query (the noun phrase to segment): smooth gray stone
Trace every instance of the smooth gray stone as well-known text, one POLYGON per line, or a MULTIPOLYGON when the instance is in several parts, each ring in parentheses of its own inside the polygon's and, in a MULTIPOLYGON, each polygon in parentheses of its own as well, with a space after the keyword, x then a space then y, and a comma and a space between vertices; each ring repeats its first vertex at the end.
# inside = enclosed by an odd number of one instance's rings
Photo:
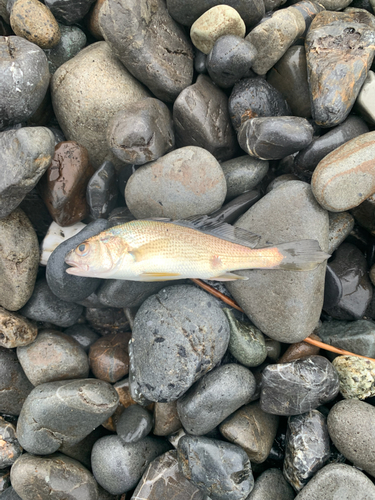
POLYGON ((54 16, 58 21, 68 25, 73 24, 80 20, 87 14, 89 10, 91 5, 95 0, 45 0, 45 4, 51 11, 54 16))
POLYGON ((137 312, 129 345, 130 373, 137 383, 139 392, 151 401, 168 402, 178 399, 201 377, 216 366, 223 357, 229 343, 229 325, 223 312, 209 294, 189 285, 167 287, 145 301, 137 312), (204 350, 200 347, 204 341, 204 350))
POLYGON ((70 336, 77 341, 80 346, 82 347, 85 352, 88 352, 90 347, 94 342, 100 338, 100 336, 87 326, 83 324, 78 324, 70 327, 64 331, 65 334, 70 336))
POLYGON ((348 212, 329 212, 329 242, 328 253, 331 254, 337 249, 350 233, 353 230, 355 222, 354 217, 348 212))
POLYGON ((54 74, 57 69, 63 64, 75 56, 81 50, 85 47, 87 40, 85 33, 77 26, 66 26, 60 23, 59 26, 61 37, 59 43, 51 49, 45 49, 44 51, 48 60, 49 70, 51 74, 54 74))
POLYGON ((149 463, 169 449, 170 445, 164 440, 146 437, 135 443, 124 443, 118 436, 112 435, 103 437, 96 442, 93 448, 91 460, 93 473, 95 478, 101 486, 113 495, 119 495, 133 489, 141 478, 149 463))
POLYGON ((338 497, 341 500, 373 500, 375 497, 375 486, 367 476, 357 469, 345 464, 329 464, 318 472, 295 498, 295 500, 336 500, 338 497))
POLYGON ((192 386, 188 392, 177 401, 177 409, 180 420, 187 433, 195 435, 202 435, 206 434, 212 430, 226 418, 243 405, 248 403, 255 391, 255 379, 251 372, 243 366, 235 364, 225 364, 213 370, 200 379, 197 383, 192 386))
POLYGON ((128 443, 135 443, 147 436, 151 432, 153 425, 153 415, 144 408, 138 405, 132 405, 124 410, 119 419, 116 426, 116 432, 123 442, 128 443))
MULTIPOLYGON (((237 271, 238 274, 249 277, 247 281, 235 282, 225 285, 249 318, 263 333, 271 338, 282 342, 293 343, 301 341, 311 334, 318 323, 323 303, 325 272, 326 266, 324 262, 314 270, 303 272, 280 270, 253 270, 237 271)), ((328 214, 317 203, 308 184, 298 181, 290 181, 267 194, 244 214, 234 225, 253 232, 262 236, 258 248, 267 245, 306 239, 317 239, 323 251, 328 249, 328 214)))
POLYGON ((92 449, 96 441, 104 435, 106 435, 106 431, 103 426, 99 426, 82 440, 75 444, 71 444, 63 443, 58 451, 78 461, 87 468, 91 471, 91 455, 92 449))
POLYGON ((268 413, 279 415, 299 415, 316 408, 330 401, 336 397, 339 391, 339 378, 337 372, 329 361, 322 356, 312 355, 287 363, 269 365, 263 370, 260 401, 262 410, 268 413))
POLYGON ((117 392, 111 385, 103 381, 95 379, 79 379, 46 383, 35 388, 27 398, 22 408, 17 425, 17 434, 21 446, 30 453, 43 455, 53 453, 58 450, 63 443, 74 444, 80 441, 113 414, 118 405, 119 399, 117 392))
POLYGON ((375 322, 370 320, 344 321, 340 320, 334 320, 330 321, 325 321, 317 328, 316 333, 322 340, 325 343, 364 356, 375 358, 375 322))
POLYGON ((280 470, 271 468, 262 473, 255 482, 254 487, 248 498, 245 500, 293 500, 295 495, 291 486, 287 483, 280 470))
POLYGON ((255 188, 268 173, 269 163, 270 162, 253 158, 248 155, 244 155, 227 161, 221 164, 222 169, 224 173, 227 185, 227 191, 226 202, 242 194, 255 188))
POLYGON ((109 0, 103 4, 99 14, 99 25, 105 39, 109 44, 114 53, 132 74, 149 88, 156 97, 166 102, 173 102, 181 91, 191 84, 193 76, 193 55, 191 43, 182 30, 169 15, 164 0, 124 0, 120 2, 113 0, 109 0))
POLYGON ((179 467, 184 476, 187 478, 204 493, 216 500, 243 500, 252 490, 254 483, 250 461, 243 449, 241 447, 222 441, 205 437, 186 436, 179 439, 177 450, 177 458, 179 463, 179 467))
POLYGON ((298 177, 293 174, 284 174, 277 177, 267 185, 266 193, 268 193, 274 189, 276 189, 286 182, 292 181, 295 180, 300 180, 298 177))
POLYGON ((112 162, 106 160, 90 179, 87 185, 86 195, 86 199, 90 209, 90 214, 94 219, 101 218, 108 218, 109 215, 116 206, 118 195, 118 182, 115 168, 112 162))
POLYGON ((0 413, 15 415, 19 415, 20 412, 27 397, 34 388, 27 378, 19 362, 15 350, 0 347, 0 413))
POLYGON ((6 37, 0 36, 0 86, 1 90, 0 111, 0 130, 11 125, 26 121, 35 113, 45 97, 49 83, 49 75, 47 58, 41 48, 21 37, 15 36, 6 37))

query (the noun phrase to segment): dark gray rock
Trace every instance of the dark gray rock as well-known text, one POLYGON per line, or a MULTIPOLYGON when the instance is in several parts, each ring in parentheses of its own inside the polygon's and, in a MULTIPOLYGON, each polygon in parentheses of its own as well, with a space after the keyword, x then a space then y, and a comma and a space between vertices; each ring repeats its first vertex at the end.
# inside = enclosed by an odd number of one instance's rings
POLYGON ((317 355, 309 356, 287 363, 268 365, 263 372, 261 394, 260 401, 262 410, 268 413, 279 415, 300 415, 330 401, 335 398, 339 391, 339 378, 337 373, 333 366, 326 358, 317 355))
POLYGON ((78 324, 70 327, 64 331, 65 334, 70 336, 75 339, 85 352, 88 352, 90 347, 95 341, 99 339, 100 336, 84 324, 78 324))
POLYGON ((153 401, 166 402, 176 400, 188 390, 192 384, 217 365, 225 353, 229 340, 229 326, 224 314, 209 294, 189 285, 166 287, 144 302, 137 313, 134 323, 131 342, 129 343, 130 371, 137 382, 141 393, 147 398, 153 401), (204 350, 200 347, 204 341, 204 350))
POLYGON ((120 3, 115 0, 108 0, 100 10, 99 19, 99 24, 105 39, 110 45, 114 53, 134 76, 148 87, 156 97, 166 102, 172 102, 184 88, 191 84, 193 75, 193 56, 191 44, 180 27, 173 20, 169 15, 164 0, 126 0, 120 3))
POLYGON ((212 83, 212 82, 206 75, 199 75, 196 83, 188 87, 181 92, 175 102, 173 108, 173 118, 176 135, 176 147, 193 146, 204 148, 208 151, 220 161, 228 160, 233 157, 238 148, 235 134, 231 124, 230 117, 228 110, 228 99, 224 92, 212 83))
POLYGON ((375 358, 375 322, 370 320, 344 321, 332 320, 334 321, 323 321, 316 331, 317 335, 327 344, 364 356, 375 358))
POLYGON ((293 490, 283 476, 282 472, 278 469, 271 468, 262 473, 255 482, 254 487, 248 498, 245 500, 293 500, 295 495, 293 490))
POLYGON ((177 401, 177 409, 180 420, 187 433, 195 435, 204 435, 211 431, 227 417, 239 408, 249 402, 255 391, 255 379, 251 372, 243 366, 235 364, 225 364, 213 370, 200 379, 197 383, 192 386, 188 392, 177 401))
POLYGON ((0 440, 1 444, 0 451, 0 469, 4 469, 13 465, 13 464, 22 453, 22 449, 17 439, 15 426, 11 423, 6 421, 0 416, 0 440))
POLYGON ((227 161, 221 164, 222 169, 224 173, 227 185, 227 195, 226 200, 228 201, 242 194, 255 188, 267 174, 269 165, 268 161, 265 161, 253 158, 248 155, 244 155, 227 161))
POLYGON ((45 5, 49 8, 56 19, 61 23, 69 25, 74 24, 82 19, 88 12, 92 3, 96 0, 45 0, 45 5))
POLYGON ((250 461, 246 454, 241 447, 221 441, 204 437, 184 436, 178 441, 177 454, 177 458, 179 463, 179 467, 184 476, 188 479, 203 492, 216 500, 243 500, 252 490, 254 483, 250 461))
POLYGON ((62 444, 74 444, 79 442, 114 413, 118 405, 119 399, 117 392, 111 385, 103 381, 95 379, 79 379, 46 383, 35 388, 27 398, 22 408, 17 425, 17 436, 22 447, 30 453, 42 455, 53 453, 59 449, 62 444))
POLYGON ((92 469, 95 478, 101 486, 113 495, 122 494, 134 488, 137 484, 148 465, 151 462, 157 457, 165 452, 170 448, 169 443, 163 440, 147 437, 135 443, 125 443, 117 436, 113 435, 101 438, 95 443, 92 453, 92 469))
POLYGON ((7 348, 0 347, 0 413, 15 415, 19 415, 22 407, 27 397, 33 388, 32 384, 28 380, 17 358, 15 351, 7 348))
POLYGON ((91 455, 92 449, 96 441, 104 435, 106 435, 105 427, 101 425, 89 434, 82 440, 77 443, 73 444, 67 443, 63 443, 58 451, 78 461, 90 470, 91 470, 91 455))
POLYGON ((147 436, 153 428, 153 418, 152 414, 142 407, 138 405, 132 405, 124 410, 119 419, 116 426, 116 432, 123 442, 128 443, 135 443, 147 436))
MULTIPOLYGON (((54 74, 57 69, 63 64, 75 56, 81 50, 85 47, 87 41, 86 36, 82 30, 77 26, 65 26, 61 24, 59 26, 61 37, 59 43, 51 49, 45 49, 44 51, 47 57, 49 66, 49 70, 51 74, 54 74)), ((69 3, 73 3, 70 0, 69 3)), ((74 2, 75 5, 78 2, 74 2)))
POLYGON ((200 74, 204 74, 207 73, 206 63, 207 57, 208 56, 199 50, 199 49, 195 48, 194 53, 195 53, 194 58, 194 68, 196 72, 200 74))
POLYGON ((102 165, 91 178, 87 184, 86 199, 90 209, 90 214, 94 219, 103 218, 108 218, 111 211, 115 208, 118 196, 118 189, 116 172, 113 164, 109 161, 105 161, 102 165))
POLYGON ((4 470, 0 470, 0 493, 2 493, 8 489, 11 485, 10 480, 10 468, 4 470))
POLYGON ((24 212, 28 214, 28 217, 37 235, 39 240, 42 240, 45 236, 50 226, 53 221, 51 216, 45 204, 38 193, 36 187, 27 194, 19 206, 24 212))
POLYGON ((1 500, 22 500, 20 496, 17 494, 13 488, 14 487, 9 487, 2 493, 1 494, 1 500))
POLYGON ((49 75, 47 59, 42 49, 21 37, 15 36, 6 37, 0 36, 0 83, 1 91, 0 114, 0 130, 11 125, 20 123, 29 119, 36 111, 44 99, 49 83, 49 75))

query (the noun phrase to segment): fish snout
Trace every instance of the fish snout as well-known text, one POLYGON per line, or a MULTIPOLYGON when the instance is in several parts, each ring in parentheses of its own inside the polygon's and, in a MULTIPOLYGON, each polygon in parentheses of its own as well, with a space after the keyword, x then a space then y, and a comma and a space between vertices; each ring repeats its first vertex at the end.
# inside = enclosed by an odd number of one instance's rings
POLYGON ((65 271, 69 274, 79 276, 83 273, 90 271, 89 270, 89 266, 86 264, 84 264, 78 260, 76 255, 75 250, 71 250, 66 256, 65 259, 65 263, 70 266, 72 266, 65 271))

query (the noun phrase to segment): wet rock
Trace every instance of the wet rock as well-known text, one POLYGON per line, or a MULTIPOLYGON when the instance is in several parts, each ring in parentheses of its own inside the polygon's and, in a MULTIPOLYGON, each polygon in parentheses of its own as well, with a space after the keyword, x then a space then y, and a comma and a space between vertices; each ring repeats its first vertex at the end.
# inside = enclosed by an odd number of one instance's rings
POLYGON ((116 409, 119 401, 117 393, 109 383, 95 379, 81 379, 46 383, 34 388, 27 398, 22 408, 17 425, 18 440, 23 448, 30 453, 41 455, 53 453, 59 449, 62 444, 74 444, 79 442, 109 417, 116 409))
POLYGON ((157 160, 136 170, 130 178, 126 186, 125 193, 126 203, 132 214, 138 219, 154 217, 168 217, 174 219, 185 218, 193 215, 210 213, 221 207, 225 199, 226 193, 226 184, 224 174, 217 160, 205 149, 192 146, 188 146, 171 152, 157 160))
POLYGON ((88 352, 90 347, 95 341, 99 339, 99 335, 97 334, 85 325, 76 324, 70 327, 64 331, 65 334, 70 336, 79 343, 78 344, 82 347, 85 352, 88 352))
MULTIPOLYGON (((44 238, 50 226, 53 222, 51 217, 43 201, 37 192, 36 187, 27 194, 19 206, 24 212, 28 214, 28 217, 36 233, 40 242, 44 238)), ((41 255, 43 253, 43 249, 41 247, 40 251, 41 255)))
MULTIPOLYGON (((324 264, 312 271, 299 272, 280 270, 255 270, 237 271, 250 279, 239 283, 228 283, 226 286, 249 318, 262 333, 275 340, 290 343, 299 342, 311 334, 319 320, 323 299, 325 268, 324 264)), ((252 207, 236 222, 236 226, 249 230, 263 236, 257 246, 262 247, 272 242, 273 244, 310 238, 318 240, 322 249, 326 251, 328 244, 328 215, 316 202, 311 192, 310 186, 300 181, 289 181, 265 196, 252 207)))
POLYGON ((358 354, 375 358, 375 324, 372 320, 343 321, 334 320, 332 321, 324 321, 316 331, 317 335, 321 338, 324 343, 358 354))
POLYGON ((129 368, 128 344, 131 337, 131 333, 116 333, 114 334, 110 334, 98 339, 90 348, 89 357, 91 369, 96 378, 107 382, 114 383, 121 379, 128 374, 129 368))
POLYGON ((267 366, 263 372, 261 395, 261 407, 264 412, 279 415, 298 415, 317 408, 319 406, 334 399, 339 390, 339 379, 336 371, 328 360, 321 356, 309 356, 289 363, 276 364, 267 366))
POLYGON ((95 443, 92 453, 92 469, 95 478, 101 486, 113 495, 122 494, 134 488, 137 484, 148 465, 157 457, 166 452, 169 448, 168 443, 163 440, 147 437, 135 443, 125 443, 117 436, 114 435, 101 438, 95 443))
POLYGON ((17 355, 23 369, 27 377, 34 386, 48 382, 67 379, 84 378, 88 377, 89 371, 89 364, 87 356, 83 350, 74 339, 69 336, 57 331, 51 330, 44 330, 39 333, 37 339, 30 345, 17 348, 17 355))
POLYGON ((1 307, 0 308, 0 346, 10 348, 27 345, 34 341, 38 333, 38 330, 34 324, 22 316, 11 312, 1 307))
POLYGON ((152 98, 147 98, 140 101, 123 105, 121 111, 118 111, 110 121, 108 125, 107 134, 107 142, 113 154, 123 162, 135 165, 142 165, 148 162, 156 160, 172 149, 174 145, 174 133, 171 113, 168 108, 162 101, 152 98))
POLYGON ((97 171, 90 179, 87 185, 86 195, 86 199, 89 206, 91 216, 95 219, 102 218, 107 218, 112 210, 115 208, 118 196, 117 176, 114 166, 111 161, 105 161, 97 171))
POLYGON ((258 158, 265 160, 271 160, 282 159, 289 155, 297 152, 306 147, 311 143, 313 136, 313 129, 309 122, 304 118, 296 117, 265 117, 263 118, 253 118, 246 121, 241 127, 238 132, 238 141, 242 149, 252 156, 258 158))
POLYGON ((55 454, 47 457, 38 457, 26 453, 19 458, 12 468, 11 473, 11 479, 14 490, 21 496, 23 500, 32 500, 39 497, 42 500, 46 500, 52 497, 64 497, 70 500, 98 500, 98 489, 97 484, 92 475, 86 468, 77 461, 60 453, 55 454))
POLYGON ((19 415, 24 402, 26 398, 33 388, 26 376, 17 358, 15 351, 1 347, 0 348, 0 412, 9 415, 19 415))
POLYGON ((355 108, 366 121, 371 124, 375 124, 375 110, 373 104, 375 97, 375 74, 373 71, 369 71, 366 79, 359 93, 355 104, 355 108))
POLYGON ((44 50, 48 60, 50 74, 54 74, 59 67, 67 61, 74 57, 81 50, 85 47, 87 40, 86 36, 82 30, 77 26, 65 26, 61 24, 59 26, 61 37, 59 43, 51 49, 44 50))
POLYGON ((11 483, 10 482, 10 470, 8 467, 8 469, 1 471, 0 472, 0 493, 6 492, 10 487, 11 483))
POLYGON ((318 410, 313 410, 305 414, 289 417, 286 439, 285 459, 283 469, 284 476, 297 492, 301 490, 316 473, 320 469, 323 467, 330 457, 330 441, 325 417, 318 410))
POLYGON ((1 417, 0 418, 0 469, 3 469, 12 465, 22 453, 22 449, 18 442, 16 435, 16 430, 14 425, 6 421, 1 417))
POLYGON ((339 356, 334 359, 333 364, 338 373, 340 381, 340 392, 345 399, 358 399, 362 400, 371 397, 375 396, 375 362, 368 359, 364 359, 353 356, 339 356))
POLYGON ((113 52, 130 72, 134 76, 148 87, 155 96, 165 102, 172 102, 184 88, 191 84, 193 75, 193 57, 191 44, 182 30, 169 15, 166 6, 162 0, 156 0, 152 2, 148 0, 127 0, 120 3, 114 0, 110 0, 102 6, 99 15, 99 22, 102 33, 105 39, 110 45, 113 52))
POLYGON ((254 487, 247 500, 271 500, 276 497, 279 500, 293 500, 295 495, 293 490, 283 476, 282 472, 278 469, 271 468, 262 473, 255 482, 254 487))
POLYGON ((229 340, 229 326, 224 314, 214 300, 206 293, 190 285, 167 287, 144 302, 137 313, 134 323, 132 340, 129 346, 131 370, 142 394, 151 401, 166 402, 176 400, 186 392, 194 382, 216 366, 225 353, 229 340), (199 348, 204 340, 204 351, 199 348))
POLYGON ((295 43, 304 45, 304 40, 308 31, 313 20, 317 14, 325 9, 322 3, 311 0, 302 0, 298 1, 292 5, 293 8, 298 10, 303 16, 305 21, 306 26, 305 31, 295 43))
POLYGON ((313 118, 318 125, 326 127, 331 127, 345 121, 367 76, 368 67, 374 55, 374 33, 366 13, 358 12, 334 12, 324 11, 317 14, 311 25, 306 38, 306 49, 308 76, 311 96, 312 114, 313 118), (339 81, 341 86, 336 86, 339 81))
POLYGON ((192 484, 196 486, 204 493, 218 500, 239 500, 245 498, 249 494, 253 487, 254 483, 250 462, 245 452, 238 446, 221 441, 204 437, 184 436, 179 440, 177 450, 177 458, 181 472, 192 484))
POLYGON ((374 214, 375 204, 375 196, 374 194, 370 196, 359 205, 350 211, 358 225, 366 229, 373 237, 375 234, 374 214))
POLYGON ((45 0, 45 4, 51 11, 54 16, 58 21, 68 25, 74 24, 79 21, 87 14, 89 10, 91 5, 95 0, 45 0))
POLYGON ((79 52, 76 56, 65 63, 56 71, 51 81, 52 100, 55 113, 60 126, 68 140, 75 140, 89 151, 91 163, 95 168, 99 168, 105 160, 111 160, 116 167, 120 163, 110 152, 106 142, 106 134, 108 122, 123 105, 130 102, 135 102, 150 95, 148 91, 136 80, 132 76, 113 54, 108 44, 104 42, 98 42, 87 47, 79 52), (91 134, 86 134, 89 128, 91 134))
POLYGON ((152 414, 142 407, 138 405, 132 405, 125 409, 117 422, 116 429, 117 434, 124 443, 135 443, 147 436, 150 432, 153 426, 153 419, 152 414))
POLYGON ((240 446, 244 449, 252 463, 263 463, 268 457, 278 429, 279 417, 262 411, 259 402, 254 402, 239 409, 220 425, 220 433, 229 441, 240 446))
POLYGON ((194 54, 194 68, 196 72, 200 74, 204 74, 207 73, 206 62, 207 58, 206 54, 203 53, 197 49, 195 49, 194 54))
POLYGON ((226 161, 221 166, 225 176, 227 187, 227 193, 226 200, 228 201, 242 194, 255 188, 267 174, 269 165, 267 161, 256 159, 246 155, 226 161))
POLYGON ((174 401, 169 403, 160 403, 156 402, 154 408, 154 423, 153 434, 157 436, 167 436, 179 430, 182 426, 181 422, 178 415, 177 408, 177 403, 178 402, 174 401))
POLYGON ((214 85, 210 79, 204 75, 199 75, 196 83, 188 87, 182 91, 176 100, 173 107, 173 117, 176 134, 176 147, 193 146, 204 148, 208 151, 220 161, 228 160, 233 157, 238 148, 235 134, 231 124, 230 117, 228 111, 228 99, 224 92, 214 85))
POLYGON ((197 435, 204 435, 211 431, 225 419, 240 407, 249 402, 251 397, 255 391, 255 380, 251 372, 243 366, 235 364, 225 364, 215 369, 200 379, 196 384, 192 386, 188 392, 177 401, 177 409, 180 420, 184 428, 189 434, 197 435))
POLYGON ((337 213, 329 212, 329 242, 328 253, 331 254, 337 249, 350 233, 354 227, 354 219, 352 215, 347 212, 341 212, 337 213))
MULTIPOLYGON (((304 357, 319 354, 320 348, 306 342, 299 342, 291 345, 288 348, 282 356, 278 361, 278 363, 287 363, 304 357)), ((315 339, 318 340, 318 338, 315 339)))
POLYGON ((129 322, 123 310, 114 308, 98 308, 88 307, 85 312, 85 317, 89 327, 101 335, 104 336, 115 333, 129 332, 129 322))

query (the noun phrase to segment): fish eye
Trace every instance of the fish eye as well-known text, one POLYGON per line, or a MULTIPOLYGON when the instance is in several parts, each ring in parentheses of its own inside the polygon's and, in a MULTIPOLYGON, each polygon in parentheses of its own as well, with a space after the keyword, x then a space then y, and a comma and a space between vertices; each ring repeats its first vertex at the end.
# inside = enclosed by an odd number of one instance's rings
POLYGON ((86 256, 88 254, 89 250, 89 244, 85 243, 83 243, 79 245, 76 251, 81 255, 79 256, 86 256))

